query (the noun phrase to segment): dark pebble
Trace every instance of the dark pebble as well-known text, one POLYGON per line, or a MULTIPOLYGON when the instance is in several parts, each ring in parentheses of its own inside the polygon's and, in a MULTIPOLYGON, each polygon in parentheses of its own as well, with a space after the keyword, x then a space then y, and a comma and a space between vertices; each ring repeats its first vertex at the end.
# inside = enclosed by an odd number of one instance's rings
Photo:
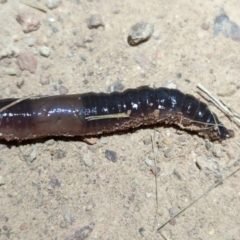
POLYGON ((118 91, 119 92, 123 91, 124 87, 124 85, 119 81, 114 82, 112 85, 111 84, 108 88, 108 92, 113 92, 118 91))
POLYGON ((177 73, 177 78, 181 78, 182 77, 182 73, 177 73))
POLYGON ((145 228, 144 227, 140 227, 142 228, 138 228, 140 229, 138 230, 141 236, 143 236, 145 231, 145 228))
POLYGON ((154 25, 150 23, 144 22, 139 22, 132 26, 129 32, 128 37, 128 41, 129 45, 134 46, 138 45, 139 44, 148 40, 152 35, 154 31, 154 25))
POLYGON ((240 41, 240 29, 238 25, 230 20, 228 16, 224 13, 221 14, 215 18, 213 27, 214 35, 217 36, 220 34, 235 41, 240 41))
POLYGON ((58 188, 62 185, 61 184, 58 179, 54 178, 53 177, 50 181, 50 185, 54 188, 58 188))
POLYGON ((105 157, 109 160, 115 163, 116 161, 117 163, 117 153, 114 151, 110 150, 106 150, 105 153, 105 157))
POLYGON ((66 238, 66 240, 82 240, 87 239, 90 235, 95 225, 94 223, 90 223, 89 225, 85 226, 82 228, 78 230, 71 236, 66 238))
POLYGON ((53 156, 53 159, 60 160, 58 159, 62 159, 66 157, 66 152, 64 150, 60 149, 58 149, 50 151, 52 156, 53 156))

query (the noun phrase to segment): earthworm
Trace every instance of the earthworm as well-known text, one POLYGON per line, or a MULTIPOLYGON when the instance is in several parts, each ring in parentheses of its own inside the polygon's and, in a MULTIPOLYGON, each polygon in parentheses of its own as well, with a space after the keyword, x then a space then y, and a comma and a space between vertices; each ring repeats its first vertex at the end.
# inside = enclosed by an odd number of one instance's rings
POLYGON ((211 112, 207 105, 191 95, 183 93, 177 89, 159 88, 154 89, 146 86, 135 89, 128 89, 122 92, 102 93, 95 93, 91 92, 82 94, 51 96, 38 97, 25 99, 4 99, 0 100, 0 139, 20 141, 30 139, 41 138, 51 136, 79 136, 84 137, 105 134, 110 134, 119 131, 124 131, 146 125, 151 125, 159 123, 170 124, 174 124, 188 130, 193 131, 204 137, 214 140, 222 140, 227 138, 233 136, 233 132, 224 127, 215 114, 211 112))

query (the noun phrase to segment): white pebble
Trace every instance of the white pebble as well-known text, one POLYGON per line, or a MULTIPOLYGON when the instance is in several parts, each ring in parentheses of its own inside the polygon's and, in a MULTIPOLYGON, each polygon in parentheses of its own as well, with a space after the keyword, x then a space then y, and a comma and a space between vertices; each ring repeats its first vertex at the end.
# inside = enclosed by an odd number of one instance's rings
POLYGON ((50 9, 54 9, 60 6, 62 2, 60 1, 62 0, 48 0, 46 4, 46 6, 50 9))
POLYGON ((34 38, 28 38, 27 41, 27 45, 30 47, 34 46, 34 45, 36 41, 36 39, 34 38))
POLYGON ((146 158, 145 161, 146 164, 151 167, 153 165, 153 161, 148 158, 146 158))
POLYGON ((152 195, 152 193, 150 193, 146 192, 145 194, 147 198, 150 198, 152 195))
POLYGON ((177 84, 175 80, 170 80, 166 81, 163 85, 163 87, 174 89, 177 89, 177 84))
POLYGON ((235 86, 233 85, 226 85, 228 86, 223 85, 221 86, 219 86, 217 92, 218 96, 223 96, 221 97, 229 96, 233 95, 237 90, 235 86))
POLYGON ((41 55, 45 57, 49 57, 50 55, 50 48, 49 48, 45 46, 41 47, 39 51, 41 55))
POLYGON ((101 15, 97 14, 92 14, 94 15, 91 15, 89 19, 87 21, 87 25, 89 29, 97 28, 102 27, 104 27, 104 24, 102 20, 101 15))
POLYGON ((5 182, 2 176, 0 176, 0 186, 4 185, 5 183, 5 182))
POLYGON ((5 68, 5 73, 9 75, 16 75, 17 73, 15 69, 10 67, 9 68, 5 68))
POLYGON ((56 21, 54 17, 50 17, 49 16, 48 21, 52 23, 56 21))
POLYGON ((91 167, 93 165, 93 161, 91 157, 92 156, 90 156, 86 154, 84 154, 83 159, 84 164, 89 167, 91 167))

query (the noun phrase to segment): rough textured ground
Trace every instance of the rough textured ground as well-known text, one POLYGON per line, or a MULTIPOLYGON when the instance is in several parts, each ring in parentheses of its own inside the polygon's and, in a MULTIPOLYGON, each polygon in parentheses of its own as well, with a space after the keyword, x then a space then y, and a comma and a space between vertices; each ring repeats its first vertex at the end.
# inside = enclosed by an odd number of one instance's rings
MULTIPOLYGON (((231 240, 240 238, 240 173, 237 172, 215 188, 177 217, 171 218, 208 190, 214 184, 238 169, 240 162, 240 150, 236 143, 239 139, 239 129, 222 113, 216 108, 212 107, 226 126, 235 130, 236 137, 220 143, 210 143, 199 137, 172 127, 160 127, 155 129, 144 129, 131 133, 99 138, 93 146, 77 140, 53 139, 11 145, 1 142, 0 147, 0 239, 127 239, 218 239, 231 240), (146 165, 145 160, 154 158, 151 137, 155 130, 154 140, 158 166, 160 170, 157 179, 158 200, 156 200, 156 182, 150 166, 146 165), (105 156, 106 150, 116 151, 117 155, 116 161, 111 161, 105 156), (170 219, 171 221, 159 230, 156 229, 170 219)), ((240 25, 240 1, 224 1, 220 0, 206 1, 155 1, 100 1, 95 0, 83 1, 65 1, 58 7, 45 13, 13 0, 0 4, 0 81, 1 85, 0 94, 2 98, 27 96, 34 94, 57 94, 68 90, 68 93, 97 92, 105 92, 116 83, 121 83, 125 88, 135 88, 142 85, 160 87, 172 80, 181 91, 198 96, 195 85, 200 82, 216 96, 223 91, 227 92, 221 98, 237 111, 240 109, 239 96, 240 41, 237 28, 228 28, 228 24, 235 26, 240 25), (128 45, 127 38, 130 27, 141 21, 153 23, 155 30, 153 36, 146 42, 134 47, 128 45), (16 16, 23 13, 27 16, 31 15, 42 24, 38 30, 27 33, 23 33, 23 26, 16 21, 16 16), (30 66, 30 71, 20 69, 19 57, 22 53, 34 56, 37 66, 30 66), (86 21, 92 14, 101 14, 103 26, 96 29, 89 29, 86 21), (215 24, 221 34, 214 33, 214 19, 224 12, 229 18, 229 22, 215 24), (39 52, 45 45, 50 52, 49 56, 42 56, 39 52)))

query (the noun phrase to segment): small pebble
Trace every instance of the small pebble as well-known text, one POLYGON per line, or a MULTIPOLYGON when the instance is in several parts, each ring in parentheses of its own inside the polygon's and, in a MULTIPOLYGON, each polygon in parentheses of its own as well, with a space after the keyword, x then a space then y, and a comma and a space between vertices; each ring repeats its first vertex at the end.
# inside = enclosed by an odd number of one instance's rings
POLYGON ((109 150, 107 149, 105 152, 105 157, 109 160, 115 163, 116 161, 117 163, 117 153, 115 151, 109 150))
POLYGON ((6 67, 7 67, 12 63, 12 59, 8 57, 4 57, 3 60, 2 58, 0 62, 1 66, 6 67))
POLYGON ((34 46, 34 45, 36 41, 36 39, 34 38, 28 38, 26 41, 28 46, 30 47, 34 46))
POLYGON ((213 229, 212 229, 207 233, 211 236, 213 236, 215 234, 215 230, 213 229))
POLYGON ((139 168, 140 171, 146 171, 147 168, 146 165, 141 165, 139 168))
POLYGON ((201 28, 205 30, 209 30, 210 27, 208 23, 202 23, 201 28))
POLYGON ((173 240, 172 235, 173 235, 171 230, 169 229, 164 228, 162 229, 161 230, 161 236, 163 236, 163 239, 172 240, 173 240))
POLYGON ((58 188, 62 185, 61 184, 58 179, 54 178, 53 177, 50 181, 50 184, 52 188, 58 188))
POLYGON ((16 84, 19 89, 24 85, 24 79, 17 79, 17 80, 16 84))
POLYGON ((29 146, 27 145, 25 146, 21 146, 20 149, 22 154, 21 156, 23 157, 23 161, 24 160, 29 164, 33 162, 37 157, 37 152, 38 154, 37 147, 36 145, 29 146))
POLYGON ((163 87, 174 89, 177 89, 177 84, 175 80, 170 80, 166 81, 163 85, 163 87))
POLYGON ((36 207, 38 208, 42 206, 43 204, 43 196, 41 195, 37 197, 36 202, 36 207))
POLYGON ((66 87, 61 85, 59 88, 59 94, 62 95, 66 95, 68 92, 69 91, 67 87, 66 89, 66 87))
POLYGON ((133 26, 131 28, 128 35, 128 41, 129 45, 134 46, 146 41, 151 37, 154 31, 154 25, 150 23, 142 22, 138 22, 140 23, 137 23, 133 26))
POLYGON ((138 65, 142 68, 146 70, 148 70, 152 67, 152 63, 150 61, 145 55, 141 53, 137 53, 134 57, 134 59, 138 65))
POLYGON ((201 157, 197 157, 197 162, 200 167, 200 168, 204 173, 208 175, 208 174, 212 174, 214 171, 214 175, 215 181, 221 181, 222 179, 222 177, 220 169, 222 168, 219 163, 219 159, 217 159, 213 157, 209 158, 208 156, 207 158, 201 157))
POLYGON ((84 154, 83 156, 83 160, 84 164, 88 167, 91 167, 93 165, 93 161, 91 156, 88 154, 84 154))
POLYGON ((0 51, 0 59, 8 57, 6 58, 10 58, 19 56, 20 53, 18 52, 20 52, 19 49, 15 48, 11 46, 10 46, 6 48, 5 48, 0 51))
POLYGON ((40 26, 40 22, 37 20, 35 18, 32 14, 24 13, 20 13, 22 14, 18 14, 16 18, 17 22, 22 25, 23 29, 23 32, 26 33, 27 33, 38 30, 40 26))
POLYGON ((220 145, 217 144, 213 146, 212 153, 215 157, 220 158, 222 157, 222 151, 220 145))
POLYGON ((54 153, 54 157, 56 160, 63 159, 66 157, 66 151, 65 151, 61 149, 57 149, 54 153))
POLYGON ((89 29, 93 29, 94 28, 96 29, 100 27, 104 27, 104 23, 102 21, 101 15, 97 14, 92 14, 94 15, 91 15, 89 19, 87 21, 87 25, 89 29))
POLYGON ((227 96, 232 96, 236 91, 236 87, 233 85, 222 86, 224 85, 220 86, 219 86, 217 90, 217 95, 220 96, 224 97, 227 96))
POLYGON ((173 207, 172 206, 169 210, 169 213, 170 217, 174 217, 176 215, 180 212, 180 208, 176 206, 173 207))
POLYGON ((172 140, 168 137, 165 138, 161 141, 166 145, 170 145, 172 142, 172 140))
POLYGON ((0 186, 5 185, 5 182, 3 177, 1 175, 0 177, 0 186))
POLYGON ((146 164, 151 167, 153 165, 153 161, 148 158, 146 158, 145 161, 146 164))
POLYGON ((238 25, 230 20, 228 16, 224 13, 221 14, 215 18, 213 27, 214 35, 217 36, 220 34, 235 41, 240 41, 240 29, 238 25))
POLYGON ((89 36, 86 36, 84 37, 79 40, 76 40, 78 41, 74 44, 78 47, 85 48, 87 48, 87 44, 85 43, 89 43, 93 42, 94 38, 93 40, 93 37, 89 36))
POLYGON ((65 222, 70 223, 74 222, 74 217, 70 214, 65 214, 64 217, 65 222))
POLYGON ((26 70, 33 74, 34 73, 35 73, 37 66, 37 61, 33 54, 31 53, 22 53, 18 56, 17 61, 17 63, 19 66, 21 70, 26 70))
POLYGON ((161 36, 160 32, 156 31, 155 31, 152 36, 153 36, 154 39, 160 41, 161 40, 161 36))
POLYGON ((118 91, 119 92, 123 91, 124 87, 124 85, 119 81, 114 82, 112 85, 111 84, 108 88, 108 92, 114 92, 118 91))
POLYGON ((15 204, 19 204, 22 203, 25 196, 25 193, 20 193, 16 195, 14 200, 15 204))
POLYGON ((85 138, 82 140, 88 144, 93 145, 97 143, 98 142, 98 138, 97 138, 91 137, 93 138, 85 138))
POLYGON ((51 52, 50 48, 46 46, 42 46, 39 50, 39 52, 42 56, 47 57, 49 57, 51 52))
POLYGON ((61 0, 48 0, 46 4, 47 7, 52 10, 53 9, 54 9, 60 6, 62 2, 61 0))
POLYGON ((50 84, 50 80, 49 77, 43 77, 40 79, 40 83, 43 85, 49 85, 50 84))
POLYGON ((88 211, 89 211, 94 208, 96 204, 94 203, 92 199, 88 200, 88 202, 86 204, 85 210, 88 211))
POLYGON ((132 188, 136 188, 139 184, 139 183, 138 179, 134 178, 131 183, 132 184, 130 184, 132 188))
POLYGON ((25 223, 22 223, 19 227, 20 231, 21 229, 22 231, 27 229, 27 223, 23 222, 25 223))
POLYGON ((64 228, 68 227, 67 226, 66 222, 62 221, 60 223, 60 228, 64 229, 64 228))
POLYGON ((205 144, 206 149, 209 150, 212 146, 213 145, 212 142, 208 141, 206 141, 205 144))
POLYGON ((142 228, 138 228, 140 229, 138 230, 140 235, 143 236, 144 236, 144 232, 146 231, 144 227, 140 227, 142 228))
POLYGON ((172 151, 173 153, 172 148, 169 148, 164 152, 164 156, 167 158, 171 158, 173 154, 172 151))
POLYGON ((152 193, 150 193, 146 192, 145 194, 147 198, 150 198, 152 195, 152 193))
POLYGON ((102 144, 107 144, 109 141, 109 137, 101 137, 100 142, 102 144))
POLYGON ((182 179, 180 174, 175 168, 173 171, 173 175, 177 177, 178 180, 181 180, 182 179))
POLYGON ((152 141, 151 136, 145 136, 143 140, 144 145, 149 145, 152 141))
POLYGON ((91 232, 92 232, 95 225, 94 223, 90 223, 89 225, 83 227, 76 231, 75 231, 73 235, 69 236, 66 238, 64 239, 71 240, 84 240, 88 238, 89 236, 90 238, 91 232))
POLYGON ((56 21, 57 20, 53 17, 48 17, 48 21, 52 23, 56 21))
POLYGON ((3 225, 2 228, 4 231, 8 231, 9 228, 7 227, 9 226, 3 225))
POLYGON ((176 224, 176 218, 171 218, 173 219, 170 219, 169 223, 171 224, 169 225, 175 226, 176 224))
POLYGON ((45 141, 44 145, 49 146, 53 146, 55 143, 56 142, 52 139, 45 141))
POLYGON ((113 8, 112 11, 113 14, 119 14, 120 13, 120 9, 118 8, 113 8))
POLYGON ((9 67, 8 67, 4 69, 5 73, 11 76, 13 76, 17 74, 17 73, 16 69, 9 67))
POLYGON ((80 55, 80 59, 85 62, 86 61, 87 61, 86 57, 82 55, 80 55))
POLYGON ((165 12, 162 12, 157 15, 157 19, 163 19, 167 16, 167 12, 163 11, 165 12))

